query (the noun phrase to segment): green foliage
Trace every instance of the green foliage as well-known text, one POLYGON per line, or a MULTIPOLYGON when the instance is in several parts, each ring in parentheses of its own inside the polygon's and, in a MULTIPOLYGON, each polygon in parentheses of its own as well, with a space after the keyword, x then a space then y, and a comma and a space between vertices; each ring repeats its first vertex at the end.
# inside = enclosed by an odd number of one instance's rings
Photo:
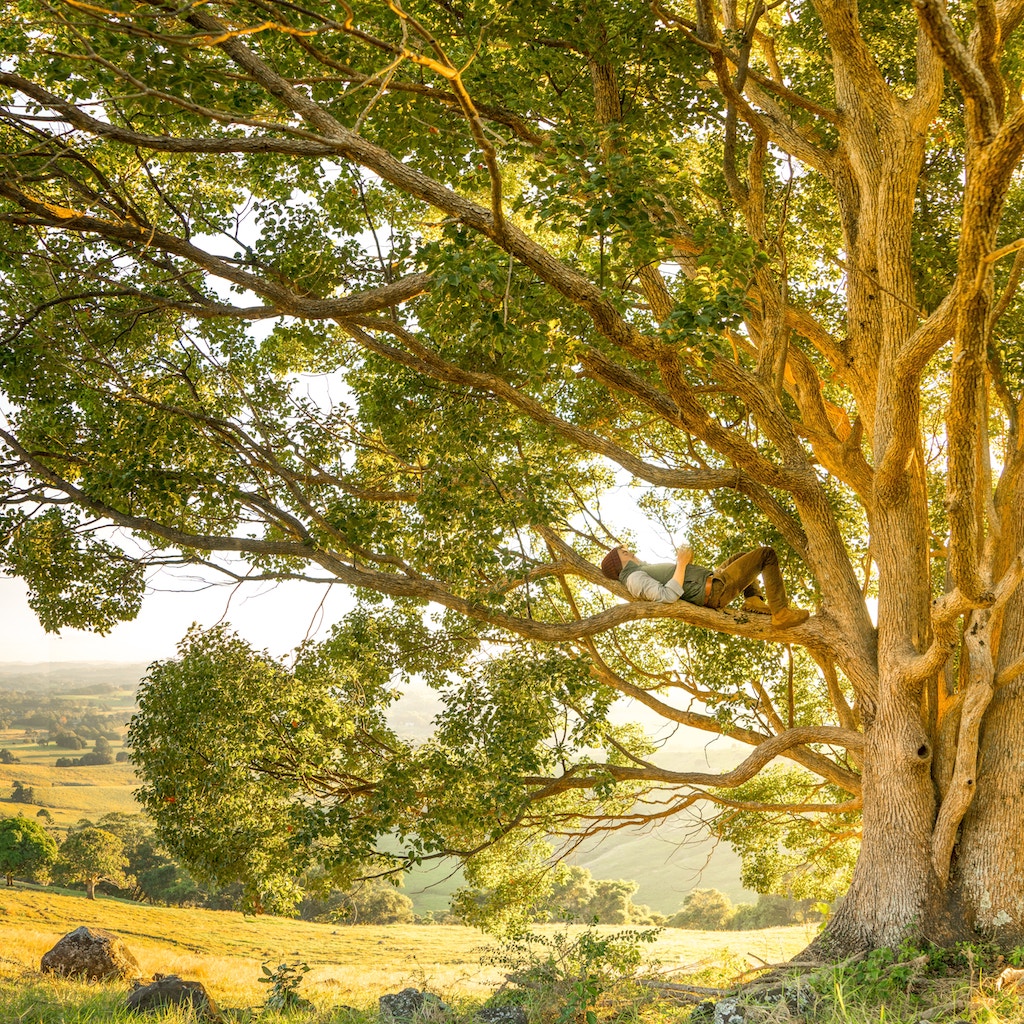
POLYGON ((670 927, 694 929, 721 930, 727 927, 735 914, 735 910, 729 897, 715 889, 695 889, 686 897, 680 910, 669 918, 666 924, 670 927))
POLYGON ((0 874, 6 875, 8 886, 16 874, 43 881, 47 879, 48 868, 56 861, 58 853, 57 843, 42 825, 29 819, 15 817, 0 819, 0 874))
POLYGON ((271 986, 265 1003, 266 1009, 282 1011, 299 1011, 312 1009, 312 1004, 297 993, 304 977, 311 969, 308 964, 302 961, 291 961, 280 964, 272 970, 266 961, 262 966, 263 976, 257 981, 271 986))
POLYGON ((130 881, 125 872, 128 862, 122 841, 107 830, 90 826, 69 833, 60 846, 57 872, 62 880, 85 883, 88 898, 94 898, 95 885, 101 881, 107 881, 118 887, 125 887, 130 881))
POLYGON ((637 998, 636 974, 643 960, 643 945, 656 941, 658 929, 599 932, 593 925, 573 933, 566 930, 540 934, 527 932, 504 939, 497 952, 488 956, 486 961, 504 970, 512 984, 534 1001, 537 1014, 545 1017, 554 1016, 558 1024, 597 1024, 599 1007, 619 1004, 637 998))
MULTIPOLYGON (((834 902, 846 891, 859 848, 859 812, 831 813, 810 812, 795 814, 785 812, 759 811, 743 815, 741 819, 728 814, 720 814, 711 825, 712 832, 730 843, 740 856, 742 863, 741 878, 745 887, 761 893, 783 893, 799 900, 818 899, 834 902)), ((803 771, 779 767, 767 769, 751 782, 730 791, 730 798, 765 804, 799 806, 806 803, 819 803, 824 793, 818 781, 803 771)))
POLYGON ((896 949, 880 948, 814 976, 810 985, 827 1003, 843 1014, 848 1009, 872 1012, 880 1005, 889 1008, 894 1019, 920 1017, 926 997, 948 978, 960 978, 966 975, 972 984, 982 976, 975 972, 984 964, 995 963, 995 958, 977 947, 965 944, 948 949, 930 945, 923 946, 906 941, 896 949))
POLYGON ((106 633, 118 622, 134 619, 139 610, 145 586, 143 568, 126 557, 120 549, 106 542, 76 532, 74 518, 54 508, 35 519, 22 521, 8 534, 7 544, 0 552, 0 563, 13 575, 21 576, 29 585, 29 604, 45 629, 53 633, 66 626, 106 633))
POLYGON ((382 712, 393 698, 387 667, 382 664, 375 680, 370 659, 328 661, 322 651, 308 650, 291 671, 219 628, 206 634, 194 630, 181 645, 181 660, 155 665, 139 694, 139 711, 128 734, 135 760, 147 781, 138 792, 170 853, 195 872, 199 879, 219 886, 241 881, 252 906, 288 910, 300 896, 297 880, 314 863, 327 866, 325 881, 351 880, 361 860, 373 859, 375 837, 399 823, 408 791, 405 777, 399 774, 392 797, 381 784, 388 753, 402 748, 384 721, 382 712))

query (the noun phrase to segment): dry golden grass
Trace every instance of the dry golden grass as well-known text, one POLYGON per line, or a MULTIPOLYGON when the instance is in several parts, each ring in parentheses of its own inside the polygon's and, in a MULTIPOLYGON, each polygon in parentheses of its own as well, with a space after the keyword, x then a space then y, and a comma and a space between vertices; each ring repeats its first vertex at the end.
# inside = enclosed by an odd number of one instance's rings
POLYGON ((71 768, 55 768, 52 763, 56 756, 76 756, 76 752, 63 752, 59 755, 51 749, 49 753, 50 764, 26 763, 0 766, 0 818, 21 814, 33 818, 40 808, 47 808, 57 826, 70 826, 83 817, 95 820, 110 812, 137 813, 141 810, 132 793, 139 785, 132 765, 125 763, 103 766, 87 766, 71 768), (33 789, 36 802, 31 804, 13 803, 9 799, 15 779, 33 789))
MULTIPOLYGON (((375 1007, 378 996, 409 986, 426 987, 447 999, 485 995, 501 982, 501 971, 481 963, 486 948, 494 942, 471 928, 446 926, 335 926, 268 917, 252 918, 239 913, 155 907, 108 899, 89 900, 44 889, 17 887, 0 890, 0 931, 5 955, 31 970, 62 935, 81 925, 104 928, 121 936, 138 959, 144 974, 173 973, 202 982, 223 1006, 258 1006, 266 999, 266 987, 258 983, 262 962, 304 961, 313 968, 303 983, 303 993, 320 1005, 348 1004, 361 1008, 375 1007)), ((805 946, 813 934, 802 926, 744 933, 664 931, 650 953, 666 968, 712 964, 737 954, 773 961, 788 958, 805 946)))

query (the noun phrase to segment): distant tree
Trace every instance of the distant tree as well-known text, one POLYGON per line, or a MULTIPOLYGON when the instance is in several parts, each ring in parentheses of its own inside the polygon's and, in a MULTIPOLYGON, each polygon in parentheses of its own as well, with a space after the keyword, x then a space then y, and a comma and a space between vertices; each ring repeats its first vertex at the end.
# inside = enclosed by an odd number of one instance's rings
POLYGON ((12 784, 12 793, 10 798, 12 802, 31 804, 36 803, 34 788, 26 785, 22 782, 18 780, 14 780, 12 784))
POLYGON ((808 912, 812 900, 797 900, 786 896, 774 894, 761 894, 754 905, 744 904, 737 906, 734 914, 728 924, 729 930, 749 930, 783 926, 802 922, 808 912))
POLYGON ((88 899, 95 899, 95 886, 103 880, 123 888, 132 882, 125 872, 128 862, 122 840, 103 828, 87 827, 69 834, 60 849, 60 866, 63 877, 69 881, 84 882, 88 899))
POLYGON ((0 820, 0 871, 5 874, 8 887, 12 885, 14 873, 23 874, 34 879, 45 879, 47 868, 57 860, 58 849, 56 842, 43 826, 34 821, 19 816, 0 820))
POLYGON ((0 764, 13 764, 20 763, 20 759, 14 756, 10 750, 5 748, 0 750, 0 764))
POLYGON ((667 926, 672 927, 699 930, 722 930, 727 927, 735 911, 732 903, 728 896, 715 889, 695 889, 686 897, 680 910, 668 919, 667 926))
POLYGON ((47 822, 52 824, 53 820, 52 814, 45 808, 40 808, 37 812, 36 817, 44 820, 47 822))
POLYGON ((53 736, 53 741, 55 746, 62 749, 78 750, 86 748, 86 741, 76 734, 65 730, 60 730, 53 736))
POLYGON ((75 764, 84 766, 89 765, 106 765, 114 763, 114 755, 109 741, 101 735, 95 740, 94 751, 85 754, 80 758, 76 760, 75 764))
POLYGON ((116 763, 122 763, 131 761, 131 755, 129 751, 125 750, 121 750, 116 753, 115 760, 116 763))
POLYGON ((77 759, 66 757, 58 757, 55 762, 55 767, 61 768, 64 767, 71 767, 75 766, 79 763, 77 759))
POLYGON ((352 924, 381 925, 388 924, 411 923, 415 920, 412 900, 397 889, 390 881, 372 878, 357 883, 344 897, 340 918, 352 924))
POLYGON ((299 902, 297 909, 298 915, 302 920, 373 925, 421 922, 413 912, 413 903, 392 882, 377 878, 369 878, 359 881, 350 890, 332 889, 326 891, 316 883, 321 880, 314 875, 310 880, 312 884, 309 894, 299 902))
POLYGON ((639 885, 634 881, 618 879, 620 880, 596 880, 595 885, 595 894, 589 908, 589 916, 602 924, 629 924, 633 919, 634 905, 631 898, 637 891, 639 885))
POLYGON ((550 895, 545 901, 551 912, 552 917, 559 920, 589 920, 591 916, 591 904, 595 895, 595 885, 591 870, 577 865, 571 865, 558 868, 550 895))

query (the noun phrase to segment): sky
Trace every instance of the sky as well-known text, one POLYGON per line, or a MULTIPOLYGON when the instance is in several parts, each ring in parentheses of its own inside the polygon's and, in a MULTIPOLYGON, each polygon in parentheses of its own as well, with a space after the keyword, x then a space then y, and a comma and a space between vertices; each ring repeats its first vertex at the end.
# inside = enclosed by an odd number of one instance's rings
POLYGON ((69 628, 53 635, 44 631, 29 606, 27 589, 20 580, 0 576, 0 662, 60 662, 73 661, 148 662, 173 656, 178 643, 193 622, 209 627, 225 620, 252 645, 283 657, 308 636, 326 636, 331 624, 339 619, 352 602, 341 585, 330 588, 295 582, 241 589, 222 586, 206 587, 165 574, 154 579, 154 590, 146 596, 140 614, 134 621, 118 625, 105 636, 69 628))

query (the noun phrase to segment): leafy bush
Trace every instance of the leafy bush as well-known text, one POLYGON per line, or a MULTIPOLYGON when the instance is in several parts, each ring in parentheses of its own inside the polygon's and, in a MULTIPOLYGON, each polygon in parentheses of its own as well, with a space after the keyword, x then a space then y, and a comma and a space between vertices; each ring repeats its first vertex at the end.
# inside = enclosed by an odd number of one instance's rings
POLYGON ((565 930, 550 934, 526 933, 506 939, 497 952, 485 958, 485 962, 502 968, 520 997, 518 1001, 532 1003, 538 1016, 555 1018, 556 1024, 597 1024, 598 1004, 613 1006, 635 1001, 637 994, 635 975, 643 960, 641 945, 656 941, 660 929, 624 930, 602 936, 593 925, 574 935, 565 930))
POLYGON ((265 1004, 267 1009, 283 1011, 313 1009, 312 1003, 298 995, 298 989, 305 975, 311 968, 303 961, 283 962, 272 971, 267 962, 262 965, 263 976, 257 980, 263 984, 268 984, 272 987, 265 1004))
POLYGON ((715 889, 695 889, 686 897, 680 910, 668 920, 667 925, 671 927, 699 930, 724 930, 736 912, 728 896, 715 889))

